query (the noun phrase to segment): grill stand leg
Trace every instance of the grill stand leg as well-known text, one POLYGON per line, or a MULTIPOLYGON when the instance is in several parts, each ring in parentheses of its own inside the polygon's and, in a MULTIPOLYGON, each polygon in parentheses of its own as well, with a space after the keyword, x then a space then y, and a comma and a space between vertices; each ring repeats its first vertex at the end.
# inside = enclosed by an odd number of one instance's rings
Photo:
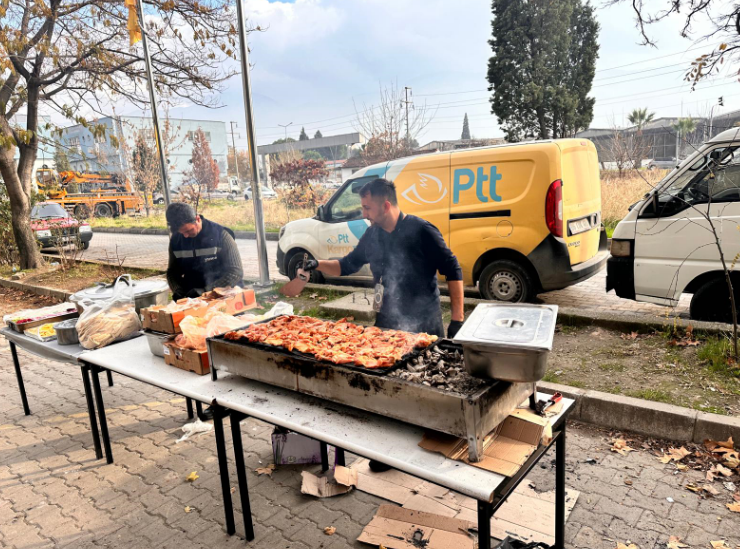
POLYGON ((188 419, 194 419, 194 414, 193 410, 192 399, 186 397, 186 403, 187 413, 188 419))
POLYGON ((91 429, 92 436, 95 450, 96 459, 102 459, 103 456, 101 447, 100 436, 97 423, 90 380, 89 376, 90 368, 87 364, 83 364, 81 367, 83 382, 91 429))
POLYGON ((320 445, 321 450, 322 472, 326 472, 329 468, 328 457, 328 447, 325 442, 321 442, 320 445))
POLYGON ((113 387, 114 385, 113 379, 112 377, 112 373, 110 370, 106 370, 108 385, 109 387, 113 387))
POLYGON ((566 426, 564 421, 563 423, 560 435, 556 441, 556 476, 555 515, 555 549, 565 549, 565 545, 564 541, 565 535, 565 497, 566 457, 566 426))
POLYGON ((239 412, 232 411, 230 419, 234 452, 242 510, 245 532, 247 541, 252 541, 255 537, 248 491, 243 449, 241 427, 241 421, 247 417, 247 416, 239 412))
POLYGON ((203 421, 203 413, 202 404, 201 402, 196 400, 196 405, 197 417, 203 421))
POLYGON ((345 453, 343 449, 335 447, 335 461, 337 465, 342 466, 346 466, 345 453))
MULTIPOLYGON (((230 484, 223 424, 223 408, 213 403, 214 413, 214 427, 216 442, 222 493, 224 504, 225 517, 227 533, 232 536, 235 532, 235 525, 233 511, 233 506, 230 489, 230 484)), ((200 409, 200 402, 196 401, 196 403, 200 409)))
POLYGON ((478 500, 478 549, 491 549, 491 534, 490 523, 493 513, 493 503, 478 500))
POLYGON ((25 415, 31 415, 30 409, 28 403, 24 382, 18 357, 15 343, 9 340, 9 344, 13 361, 23 407, 25 415))
POLYGON ((109 464, 113 463, 113 458, 105 411, 105 409, 100 382, 99 378, 99 374, 102 369, 94 365, 91 369, 92 381, 100 426, 101 434, 106 457, 106 462, 109 464))

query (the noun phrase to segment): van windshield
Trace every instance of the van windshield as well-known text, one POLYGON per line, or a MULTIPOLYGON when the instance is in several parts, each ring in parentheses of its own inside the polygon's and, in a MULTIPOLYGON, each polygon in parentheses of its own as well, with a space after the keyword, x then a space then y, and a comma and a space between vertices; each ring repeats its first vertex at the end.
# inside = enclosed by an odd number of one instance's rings
POLYGON ((377 178, 377 176, 366 176, 347 181, 344 186, 332 199, 329 208, 329 219, 333 222, 354 220, 362 218, 362 211, 361 200, 359 192, 364 184, 377 178))

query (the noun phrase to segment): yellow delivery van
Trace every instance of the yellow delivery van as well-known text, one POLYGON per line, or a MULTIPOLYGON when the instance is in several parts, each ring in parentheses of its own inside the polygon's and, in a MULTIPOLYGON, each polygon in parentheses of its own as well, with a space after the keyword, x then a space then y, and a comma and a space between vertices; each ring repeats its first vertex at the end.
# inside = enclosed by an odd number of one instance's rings
MULTIPOLYGON (((540 292, 563 288, 587 279, 603 268, 608 255, 606 234, 601 223, 601 196, 597 153, 593 143, 584 139, 563 139, 467 149, 408 157, 370 166, 355 173, 317 212, 316 217, 291 222, 280 230, 277 260, 280 273, 293 278, 306 253, 316 259, 336 259, 344 256, 355 247, 370 224, 362 218, 359 191, 365 183, 379 177, 395 182, 401 211, 427 219, 438 228, 461 265, 466 286, 477 286, 485 299, 513 302, 530 301, 540 292)), ((367 266, 353 277, 370 280, 371 275, 367 266)), ((321 275, 315 272, 313 280, 319 283, 321 275)))

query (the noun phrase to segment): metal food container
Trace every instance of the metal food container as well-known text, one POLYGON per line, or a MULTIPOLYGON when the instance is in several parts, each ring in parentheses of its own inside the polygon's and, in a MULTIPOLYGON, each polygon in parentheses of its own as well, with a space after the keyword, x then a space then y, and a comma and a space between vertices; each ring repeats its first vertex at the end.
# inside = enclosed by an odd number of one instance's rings
POLYGON ((509 304, 487 303, 478 305, 452 341, 463 346, 466 371, 473 376, 513 382, 535 382, 541 380, 546 370, 547 358, 552 347, 558 307, 554 305, 509 304))
POLYGON ((58 345, 72 345, 80 343, 76 329, 78 318, 73 318, 54 324, 54 329, 56 333, 58 345))
POLYGON ((144 331, 151 353, 155 356, 164 358, 164 341, 172 335, 166 333, 158 332, 144 331))
MULTIPOLYGON (((168 284, 165 280, 146 279, 130 281, 134 291, 135 307, 136 313, 139 314, 141 309, 156 305, 166 305, 169 301, 169 294, 170 290, 168 284)), ((83 300, 88 300, 97 301, 110 299, 114 293, 114 287, 116 282, 111 284, 101 283, 97 285, 80 291, 72 295, 68 300, 75 304, 79 312, 83 312, 80 303, 83 300)), ((128 274, 116 280, 128 281, 128 274)))

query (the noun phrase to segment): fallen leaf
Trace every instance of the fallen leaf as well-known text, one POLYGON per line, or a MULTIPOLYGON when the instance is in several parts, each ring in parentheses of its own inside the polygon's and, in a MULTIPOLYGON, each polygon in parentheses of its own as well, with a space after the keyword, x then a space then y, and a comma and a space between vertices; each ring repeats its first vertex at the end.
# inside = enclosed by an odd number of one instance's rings
POLYGON ((702 491, 702 489, 698 486, 692 483, 690 483, 685 486, 686 488, 687 489, 693 492, 698 493, 702 491))
POLYGON ((667 463, 673 460, 677 462, 688 456, 692 454, 682 446, 680 449, 678 449, 672 447, 667 451, 669 452, 659 459, 662 463, 667 463))
POLYGON ((713 549, 731 549, 725 542, 724 540, 720 540, 718 541, 710 541, 710 543, 713 549))
POLYGON ((626 545, 622 543, 617 543, 617 548, 615 549, 638 549, 640 548, 636 545, 631 543, 628 545, 626 545))
POLYGON ((687 465, 679 463, 677 463, 676 466, 677 470, 681 471, 683 472, 688 470, 689 468, 687 465))
POLYGON ((633 481, 629 479, 624 479, 624 483, 627 485, 631 486, 633 485, 633 481))
POLYGON ((740 468, 740 459, 732 457, 725 456, 724 459, 724 463, 731 469, 733 469, 740 468))
POLYGON ((729 469, 725 467, 720 464, 716 464, 712 467, 711 471, 715 473, 718 473, 726 477, 729 477, 733 475, 733 472, 729 469))
POLYGON ((628 454, 630 452, 636 450, 630 447, 627 442, 623 439, 613 439, 612 442, 611 451, 616 452, 623 456, 628 454))
POLYGON ((276 467, 275 464, 271 464, 266 467, 257 468, 255 472, 259 475, 265 474, 271 477, 271 476, 274 471, 276 467))
POLYGON ((659 459, 663 464, 667 464, 673 459, 671 455, 667 454, 666 454, 659 458, 659 459))
POLYGON ((714 471, 712 470, 710 470, 706 472, 706 480, 709 482, 713 482, 715 477, 714 476, 714 471))
POLYGON ((186 481, 191 482, 193 482, 199 478, 199 476, 196 471, 192 471, 186 478, 186 481))
POLYGON ((324 528, 324 533, 329 536, 334 535, 336 531, 336 527, 332 526, 329 526, 324 528))
POLYGON ((230 490, 230 494, 231 492, 232 494, 236 492, 236 487, 232 487, 230 490))
POLYGON ((621 338, 625 340, 633 340, 637 339, 639 333, 635 332, 631 332, 630 334, 626 334, 624 333, 620 335, 621 338))
POLYGON ((704 491, 713 496, 715 496, 719 495, 719 491, 712 486, 710 485, 705 485, 702 487, 703 491, 704 491))
POLYGON ((670 536, 667 546, 667 549, 680 549, 688 547, 690 547, 686 544, 682 543, 679 537, 675 536, 670 536))
POLYGON ((190 513, 193 509, 192 507, 188 506, 187 505, 184 509, 185 513, 190 513))
POLYGON ((733 500, 740 503, 740 494, 733 494, 733 500))
POLYGON ((726 504, 726 506, 729 510, 733 512, 740 513, 740 503, 736 502, 737 503, 730 503, 726 504))

